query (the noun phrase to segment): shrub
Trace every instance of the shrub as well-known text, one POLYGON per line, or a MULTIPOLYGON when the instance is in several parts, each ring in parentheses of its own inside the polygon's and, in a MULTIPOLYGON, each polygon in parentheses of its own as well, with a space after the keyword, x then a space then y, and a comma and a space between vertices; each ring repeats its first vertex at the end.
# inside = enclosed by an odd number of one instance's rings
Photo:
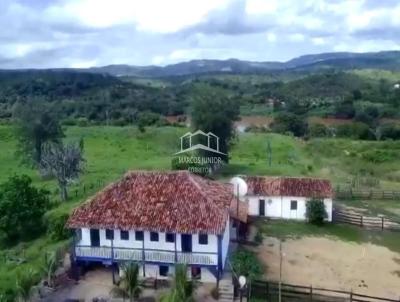
POLYGON ((397 140, 395 139, 400 139, 400 126, 395 124, 386 124, 381 126, 381 138, 384 139, 392 139, 397 140))
POLYGON ((260 278, 263 273, 263 265, 259 260, 254 252, 247 250, 243 248, 240 248, 234 252, 231 257, 231 262, 234 270, 236 274, 245 276, 251 280, 255 280, 260 278))
POLYGON ((327 211, 326 213, 325 205, 323 201, 319 199, 310 199, 306 204, 306 217, 310 223, 317 225, 321 225, 325 222, 324 221, 328 216, 327 211))
POLYGON ((48 197, 48 191, 42 189, 38 189, 32 186, 32 179, 25 175, 11 177, 5 182, 0 185, 0 232, 4 233, 6 239, 12 242, 15 241, 30 239, 39 234, 43 229, 42 217, 51 204, 48 197))
POLYGON ((383 163, 389 161, 395 160, 398 156, 397 152, 392 151, 388 150, 381 150, 377 149, 379 150, 368 150, 362 153, 362 158, 366 160, 367 161, 374 163, 383 163))
POLYGON ((338 126, 337 129, 337 136, 342 137, 348 137, 356 139, 369 139, 373 138, 373 135, 369 129, 369 127, 367 124, 359 122, 354 122, 356 123, 348 124, 343 124, 338 126))
POLYGON ((317 123, 313 124, 311 124, 309 128, 309 136, 312 137, 325 137, 329 136, 329 130, 325 125, 317 123))
POLYGON ((68 239, 71 235, 69 230, 65 228, 66 223, 69 216, 67 213, 61 213, 53 211, 51 211, 46 214, 44 218, 46 226, 47 226, 47 233, 50 237, 51 239, 56 240, 61 240, 68 239))
POLYGON ((254 238, 254 240, 257 244, 261 244, 263 240, 263 235, 261 231, 259 230, 258 230, 254 238))
POLYGON ((83 117, 81 117, 77 119, 76 124, 80 127, 84 127, 89 126, 89 122, 87 118, 83 117))

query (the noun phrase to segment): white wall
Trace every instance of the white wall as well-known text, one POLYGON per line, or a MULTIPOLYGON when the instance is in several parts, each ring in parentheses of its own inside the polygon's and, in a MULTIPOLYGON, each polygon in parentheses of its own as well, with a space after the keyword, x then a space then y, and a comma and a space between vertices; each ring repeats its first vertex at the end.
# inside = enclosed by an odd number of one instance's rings
MULTIPOLYGON (((248 196, 249 204, 249 215, 254 216, 259 216, 259 200, 265 200, 265 216, 268 217, 277 218, 292 219, 305 220, 306 207, 306 203, 309 198, 292 196, 277 196, 273 197, 263 196, 248 196), (292 199, 297 201, 297 210, 291 210, 290 207, 292 199)), ((332 199, 327 197, 324 201, 325 207, 328 214, 328 221, 332 221, 332 199)))
MULTIPOLYGON (((145 278, 156 278, 160 280, 171 278, 172 278, 175 273, 175 269, 174 265, 169 265, 169 267, 168 276, 160 276, 159 271, 159 265, 153 264, 145 264, 145 272, 143 269, 143 265, 139 264, 139 275, 140 277, 144 277, 144 271, 145 273, 145 278)), ((208 268, 202 267, 201 268, 201 276, 200 280, 201 282, 210 283, 214 283, 216 282, 216 278, 211 272, 208 268)), ((190 280, 191 276, 191 268, 192 267, 188 266, 187 271, 187 276, 190 280)), ((122 278, 123 274, 122 266, 121 266, 119 272, 119 274, 122 278)))
POLYGON ((228 220, 226 224, 225 229, 222 240, 222 267, 224 268, 229 248, 230 236, 230 221, 228 220))
MULTIPOLYGON (((175 251, 175 242, 166 242, 166 233, 162 232, 159 232, 159 241, 150 241, 150 232, 144 231, 144 243, 145 249, 151 249, 171 251, 175 251)), ((218 235, 208 234, 208 245, 199 244, 199 234, 192 234, 192 253, 201 252, 218 253, 218 235)), ((114 230, 114 241, 113 243, 114 247, 133 248, 142 249, 143 245, 143 241, 135 241, 135 231, 133 230, 129 231, 129 240, 120 240, 120 230, 114 230)), ((82 240, 76 243, 79 245, 84 245, 91 246, 90 233, 90 228, 82 228, 82 240)), ((106 239, 106 233, 105 229, 99 230, 100 238, 100 246, 111 247, 111 240, 106 239)), ((181 251, 181 235, 177 233, 176 240, 176 247, 178 252, 181 251)))

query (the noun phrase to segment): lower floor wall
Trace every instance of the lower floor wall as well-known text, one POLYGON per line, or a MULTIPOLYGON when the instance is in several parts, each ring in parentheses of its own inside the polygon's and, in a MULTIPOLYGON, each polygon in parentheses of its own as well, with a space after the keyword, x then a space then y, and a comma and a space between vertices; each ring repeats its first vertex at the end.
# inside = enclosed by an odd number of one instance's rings
MULTIPOLYGON (((139 276, 142 278, 154 278, 160 280, 169 279, 173 278, 175 271, 174 265, 163 265, 149 264, 145 264, 144 267, 141 264, 139 267, 139 276)), ((216 278, 210 270, 211 269, 207 267, 195 266, 198 273, 196 280, 206 283, 213 283, 218 282, 216 278)), ((187 275, 190 280, 192 277, 192 267, 188 265, 187 271, 187 275)), ((123 271, 121 267, 119 270, 119 274, 122 278, 123 275, 123 271)))
MULTIPOLYGON (((253 196, 249 198, 249 216, 261 216, 274 218, 278 218, 300 220, 306 220, 306 205, 309 199, 302 197, 294 197, 283 196, 279 197, 257 196, 253 196)), ((326 197, 323 201, 328 216, 326 220, 328 221, 332 221, 332 199, 326 197)))

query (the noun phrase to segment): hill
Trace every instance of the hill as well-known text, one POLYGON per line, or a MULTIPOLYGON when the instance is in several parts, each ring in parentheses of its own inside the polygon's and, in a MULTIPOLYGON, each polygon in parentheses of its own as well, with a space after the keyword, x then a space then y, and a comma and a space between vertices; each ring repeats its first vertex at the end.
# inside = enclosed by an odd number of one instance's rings
POLYGON ((286 70, 308 70, 325 69, 329 68, 338 69, 373 68, 392 70, 400 70, 400 51, 385 51, 387 52, 361 53, 353 53, 347 52, 327 53, 301 56, 290 60, 286 62, 258 62, 244 61, 235 59, 223 60, 194 60, 187 62, 169 65, 164 67, 154 66, 146 66, 142 67, 125 65, 114 65, 87 69, 84 71, 100 73, 107 73, 115 76, 119 76, 160 77, 176 76, 211 73, 243 73, 247 74, 252 73, 269 73, 273 71, 286 70))
POLYGON ((79 69, 60 69, 78 72, 84 72, 102 74, 108 74, 114 76, 129 76, 155 78, 194 75, 214 73, 229 74, 266 74, 281 71, 311 71, 327 69, 337 69, 342 70, 362 68, 367 68, 391 70, 400 70, 400 51, 383 51, 381 52, 358 53, 344 52, 338 52, 306 55, 295 58, 285 62, 254 62, 235 59, 221 60, 196 60, 163 66, 156 66, 152 65, 148 66, 112 65, 79 69))

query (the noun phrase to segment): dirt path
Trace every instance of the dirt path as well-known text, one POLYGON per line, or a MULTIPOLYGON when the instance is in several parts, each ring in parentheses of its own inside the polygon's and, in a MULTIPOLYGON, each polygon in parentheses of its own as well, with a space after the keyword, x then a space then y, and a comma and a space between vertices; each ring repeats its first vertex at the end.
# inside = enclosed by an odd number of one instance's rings
MULTIPOLYGON (((352 290, 357 293, 399 299, 400 295, 400 254, 391 251, 384 247, 370 244, 359 244, 324 238, 307 237, 300 239, 290 239, 282 243, 283 260, 282 271, 283 282, 294 284, 332 289, 339 289, 348 291, 352 290)), ((260 258, 267 267, 266 278, 270 280, 279 280, 279 241, 268 236, 257 250, 260 258)))

